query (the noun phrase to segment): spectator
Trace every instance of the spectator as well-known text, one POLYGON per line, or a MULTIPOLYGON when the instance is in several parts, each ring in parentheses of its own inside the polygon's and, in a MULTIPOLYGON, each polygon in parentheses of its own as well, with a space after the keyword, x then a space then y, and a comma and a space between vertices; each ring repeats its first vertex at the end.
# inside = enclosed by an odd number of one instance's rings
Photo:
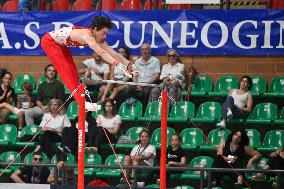
POLYGON ((48 104, 47 110, 43 117, 42 122, 41 120, 40 126, 43 132, 43 134, 40 138, 39 143, 35 150, 34 151, 36 152, 41 150, 42 149, 47 154, 48 158, 51 158, 51 143, 54 142, 59 142, 61 141, 61 137, 62 131, 64 127, 70 127, 71 125, 70 121, 68 118, 64 108, 60 99, 52 99, 48 104))
MULTIPOLYGON (((154 146, 150 144, 150 133, 148 130, 144 130, 139 133, 139 144, 133 148, 130 154, 130 156, 126 156, 124 161, 124 165, 132 165, 136 166, 140 165, 145 166, 153 166, 154 164, 155 159, 156 155, 156 150, 154 146)), ((146 172, 147 174, 146 179, 144 180, 137 180, 145 183, 140 183, 142 186, 146 184, 148 184, 148 182, 152 180, 152 175, 153 171, 149 170, 139 170, 139 174, 141 172, 146 172)), ((128 178, 129 176, 130 175, 131 180, 134 176, 134 171, 128 170, 127 173, 128 178)))
MULTIPOLYGON (((270 155, 269 159, 267 163, 264 167, 263 169, 266 170, 271 169, 284 170, 284 148, 279 148, 279 149, 272 153, 270 155)), ((264 173, 257 173, 254 177, 255 180, 263 180, 264 178, 264 173)), ((283 182, 284 174, 282 174, 284 173, 280 174, 280 178, 277 178, 281 180, 280 184, 281 184, 279 188, 284 188, 283 182)), ((273 174, 269 173, 268 176, 270 176, 273 174)), ((275 185, 274 183, 273 185, 275 185)))
MULTIPOLYGON (((7 71, 8 70, 4 68, 0 68, 0 78, 4 77, 3 76, 3 73, 4 75, 7 71)), ((1 78, 0 84, 2 84, 2 80, 1 78)), ((1 5, 1 4, 0 3, 0 5, 1 5)))
POLYGON ((42 163, 42 158, 43 160, 42 153, 38 152, 34 152, 32 156, 33 156, 32 164, 34 164, 34 166, 27 166, 22 167, 14 172, 11 176, 10 178, 16 183, 24 183, 43 184, 47 184, 47 180, 50 173, 49 169, 46 167, 37 166, 37 164, 42 163))
POLYGON ((56 79, 57 77, 57 72, 52 64, 50 64, 46 66, 44 70, 47 81, 43 83, 38 86, 38 91, 37 95, 36 106, 30 108, 25 111, 25 117, 26 125, 31 125, 35 123, 34 119, 37 118, 41 117, 46 110, 45 110, 47 105, 51 99, 59 99, 62 101, 64 101, 65 94, 64 90, 64 86, 61 82, 56 79))
MULTIPOLYGON (((95 146, 90 150, 94 150, 95 152, 99 150, 100 152, 100 145, 104 143, 108 143, 106 136, 107 135, 110 140, 111 143, 117 143, 118 139, 118 133, 120 128, 121 122, 121 118, 116 112, 115 107, 114 100, 110 99, 105 99, 105 100, 102 105, 103 110, 103 114, 102 115, 98 115, 96 122, 97 122, 97 127, 93 127, 93 131, 91 131, 95 137, 90 136, 95 139, 92 142, 91 146, 95 146)), ((85 150, 89 151, 90 147, 85 150)))
POLYGON ((239 89, 234 89, 230 90, 229 95, 223 105, 221 118, 222 118, 221 122, 217 123, 217 127, 225 128, 227 119, 236 118, 241 118, 246 116, 246 114, 251 112, 253 104, 253 98, 251 94, 247 91, 252 87, 252 80, 250 76, 244 75, 241 79, 239 89))
MULTIPOLYGON (((118 94, 123 91, 127 87, 126 85, 112 84, 108 84, 101 99, 101 101, 104 101, 110 91, 112 90, 111 95, 107 98, 111 99, 115 99, 118 94)), ((129 77, 124 75, 117 67, 113 66, 111 66, 111 74, 110 79, 113 80, 118 81, 122 81, 126 82, 130 79, 129 77)), ((128 60, 130 60, 130 57, 129 50, 126 46, 122 46, 118 48, 118 53, 120 54, 128 60)))
MULTIPOLYGON (((151 49, 149 44, 145 43, 143 44, 142 44, 140 49, 142 57, 136 60, 134 64, 137 68, 141 70, 141 72, 136 75, 134 75, 133 80, 134 82, 151 84, 156 83, 159 77, 160 71, 160 63, 159 59, 153 56, 151 56, 151 49)), ((146 105, 149 99, 149 96, 151 89, 150 87, 145 87, 137 86, 132 93, 133 94, 139 94, 135 97, 146 105)))
POLYGON ((4 107, 6 108, 13 113, 17 115, 18 115, 18 134, 20 135, 22 129, 24 125, 24 114, 27 109, 34 107, 36 99, 36 97, 32 94, 33 88, 32 84, 28 82, 24 82, 22 85, 22 88, 23 94, 18 94, 17 97, 17 105, 16 107, 6 102, 4 102, 0 104, 0 108, 4 107))
MULTIPOLYGON (((261 154, 248 146, 249 142, 249 140, 247 134, 245 130, 238 130, 229 135, 228 137, 226 141, 227 142, 221 141, 221 142, 217 150, 217 154, 213 167, 218 168, 244 168, 244 163, 245 155, 251 156, 249 160, 246 167, 249 169, 253 168, 253 162, 257 160, 261 157, 261 154)), ((221 182, 222 177, 226 175, 230 175, 236 185, 242 185, 243 183, 243 179, 244 179, 242 174, 238 175, 237 174, 233 172, 227 173, 218 172, 214 172, 213 177, 216 181, 216 186, 219 186, 221 182)))
MULTIPOLYGON (((15 92, 13 88, 11 87, 12 77, 12 73, 8 72, 5 72, 2 76, 1 80, 2 80, 1 86, 0 89, 0 104, 6 103, 11 104, 13 104, 15 97, 15 92)), ((5 107, 2 106, 0 109, 0 125, 3 124, 7 123, 8 117, 10 113, 10 110, 5 107)))
POLYGON ((162 83, 156 87, 152 89, 150 94, 149 101, 149 102, 153 101, 157 101, 158 99, 161 95, 162 90, 165 89, 167 90, 169 94, 168 95, 174 100, 169 100, 170 105, 175 104, 173 103, 181 101, 182 97, 182 90, 184 86, 184 66, 181 62, 180 57, 176 50, 172 49, 169 49, 167 53, 168 59, 168 64, 165 64, 162 68, 161 74, 160 76, 160 80, 162 80, 162 83))

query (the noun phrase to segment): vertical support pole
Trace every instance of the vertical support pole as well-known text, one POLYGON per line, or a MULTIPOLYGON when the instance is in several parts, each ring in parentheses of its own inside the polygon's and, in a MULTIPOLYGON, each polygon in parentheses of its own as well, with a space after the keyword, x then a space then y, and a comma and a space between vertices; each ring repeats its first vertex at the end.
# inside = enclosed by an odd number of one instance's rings
POLYGON ((84 84, 80 84, 79 89, 79 97, 80 101, 78 105, 79 105, 78 126, 78 189, 84 189, 84 153, 85 135, 85 86, 84 84))
POLYGON ((166 187, 166 159, 167 141, 167 115, 168 101, 167 92, 168 91, 164 90, 162 92, 162 102, 161 121, 161 147, 160 166, 160 188, 165 189, 166 187))

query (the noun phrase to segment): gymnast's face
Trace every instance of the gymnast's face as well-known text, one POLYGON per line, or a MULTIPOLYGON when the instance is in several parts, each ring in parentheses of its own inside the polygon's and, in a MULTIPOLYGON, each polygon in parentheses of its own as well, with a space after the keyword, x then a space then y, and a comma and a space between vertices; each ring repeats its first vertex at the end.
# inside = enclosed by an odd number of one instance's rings
POLYGON ((97 42, 102 42, 100 43, 104 42, 109 31, 109 29, 107 28, 103 28, 100 30, 96 30, 96 28, 93 30, 94 36, 97 42))

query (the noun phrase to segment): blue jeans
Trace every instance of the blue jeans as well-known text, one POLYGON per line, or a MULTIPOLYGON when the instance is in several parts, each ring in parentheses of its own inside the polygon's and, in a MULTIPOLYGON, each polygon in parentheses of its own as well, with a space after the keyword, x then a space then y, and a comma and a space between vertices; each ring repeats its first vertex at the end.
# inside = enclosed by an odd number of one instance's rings
POLYGON ((241 118, 245 117, 246 114, 240 111, 238 107, 234 105, 234 98, 232 96, 228 96, 223 104, 222 108, 222 112, 221 117, 223 119, 227 119, 227 108, 231 108, 233 114, 233 118, 241 118))

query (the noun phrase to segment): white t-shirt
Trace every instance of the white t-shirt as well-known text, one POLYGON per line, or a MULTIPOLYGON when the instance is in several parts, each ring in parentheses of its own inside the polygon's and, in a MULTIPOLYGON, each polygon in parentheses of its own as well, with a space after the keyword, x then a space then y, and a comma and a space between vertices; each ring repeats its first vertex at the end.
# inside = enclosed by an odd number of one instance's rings
MULTIPOLYGON (((110 73, 110 69, 108 64, 104 62, 99 63, 99 64, 95 62, 95 59, 93 58, 89 58, 91 59, 87 59, 83 61, 83 63, 87 68, 94 69, 98 70, 100 73, 105 73, 103 74, 110 73)), ((95 80, 101 80, 103 79, 99 74, 98 76, 95 72, 91 71, 91 78, 95 80)))
POLYGON ((111 133, 116 135, 118 133, 114 133, 113 129, 114 129, 116 124, 121 124, 121 117, 119 115, 115 115, 113 118, 109 119, 110 118, 106 118, 102 115, 99 115, 96 120, 97 124, 97 126, 101 126, 105 128, 111 133))
POLYGON ((42 120, 40 124, 40 127, 49 128, 55 129, 60 136, 64 127, 71 127, 71 123, 67 116, 67 114, 59 115, 58 113, 54 118, 50 112, 44 114, 42 120))
POLYGON ((145 156, 150 156, 148 155, 153 154, 151 158, 148 160, 144 160, 144 164, 145 163, 150 166, 153 166, 154 165, 154 161, 156 156, 156 150, 154 146, 150 144, 145 148, 145 149, 139 145, 135 146, 132 150, 130 154, 130 156, 140 155, 145 156))
POLYGON ((167 77, 171 80, 178 80, 182 86, 184 79, 184 64, 178 63, 174 65, 172 65, 169 63, 167 64, 165 64, 162 68, 161 74, 160 76, 160 80, 161 80, 166 77, 167 77))
POLYGON ((121 70, 120 71, 119 67, 115 66, 114 71, 114 79, 117 80, 123 80, 123 79, 125 76, 121 70))

